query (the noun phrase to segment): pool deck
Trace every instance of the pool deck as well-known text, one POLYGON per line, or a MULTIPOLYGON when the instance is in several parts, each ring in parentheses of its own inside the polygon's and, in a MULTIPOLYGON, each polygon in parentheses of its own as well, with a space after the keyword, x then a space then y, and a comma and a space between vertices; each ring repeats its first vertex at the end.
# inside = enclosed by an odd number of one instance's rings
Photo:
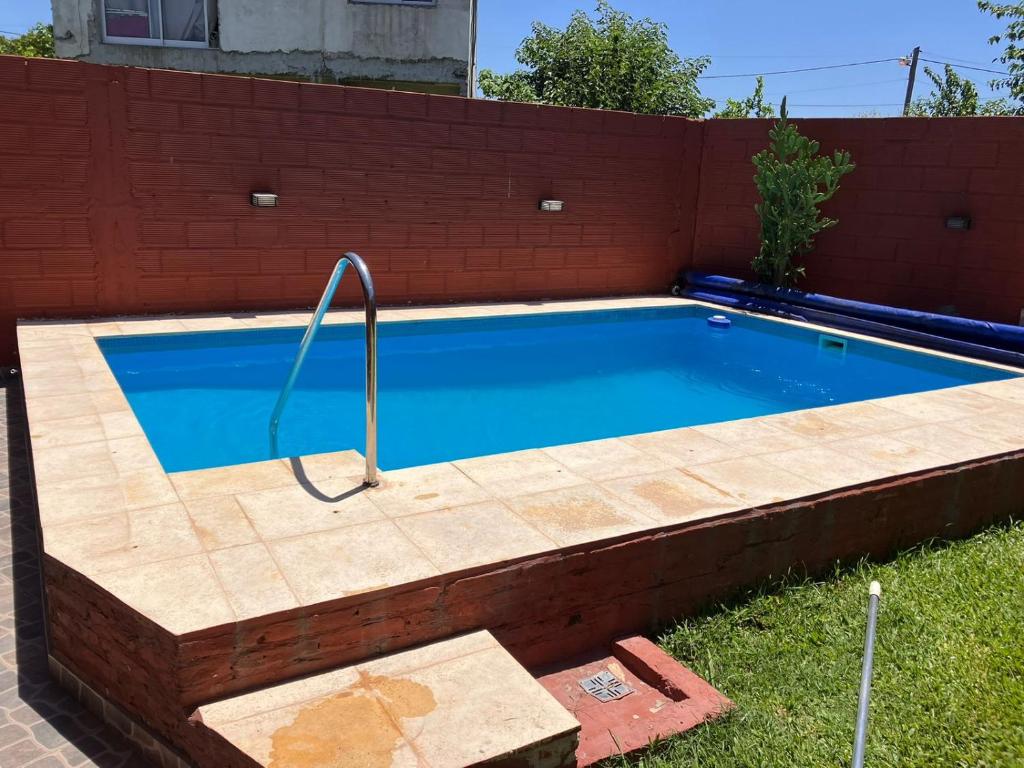
MULTIPOLYGON (((1024 448, 1024 377, 722 423, 475 458, 382 473, 380 488, 362 487, 363 458, 352 451, 169 474, 164 472, 95 341, 105 336, 305 325, 308 312, 72 321, 20 321, 18 333, 37 493, 51 592, 78 574, 132 613, 132 620, 166 633, 152 651, 178 654, 176 686, 182 703, 193 704, 270 681, 243 649, 288 624, 293 656, 295 638, 324 636, 309 624, 380 599, 374 631, 363 630, 330 649, 317 644, 294 669, 310 671, 353 659, 358 644, 382 650, 400 646, 417 609, 402 607, 403 596, 435 589, 449 598, 454 590, 557 557, 667 536, 693 525, 742 518, 763 508, 829 498, 849 489, 880 487, 905 477, 936 477, 955 468, 1018 460, 1024 448), (380 628, 388 619, 406 627, 380 628)), ((700 304, 671 296, 565 302, 382 309, 381 322, 700 304)), ((488 626, 482 617, 447 618, 444 632, 488 626)), ((330 312, 326 323, 361 323, 361 309, 330 312)), ((55 620, 56 644, 71 643, 55 620)), ((914 348, 869 338, 892 347, 914 348)))

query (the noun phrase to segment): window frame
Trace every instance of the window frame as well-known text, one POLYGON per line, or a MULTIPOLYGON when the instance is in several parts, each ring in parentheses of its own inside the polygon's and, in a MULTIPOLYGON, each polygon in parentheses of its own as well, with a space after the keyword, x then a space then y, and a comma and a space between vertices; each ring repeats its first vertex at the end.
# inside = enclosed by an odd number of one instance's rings
POLYGON ((437 0, 349 0, 349 4, 374 4, 393 5, 411 7, 437 7, 437 0))
POLYGON ((157 5, 157 12, 160 16, 161 38, 124 37, 107 35, 107 0, 100 0, 102 27, 103 43, 157 47, 193 48, 197 49, 210 48, 210 30, 209 23, 211 0, 203 0, 204 24, 205 41, 168 40, 163 37, 163 0, 152 0, 157 5))

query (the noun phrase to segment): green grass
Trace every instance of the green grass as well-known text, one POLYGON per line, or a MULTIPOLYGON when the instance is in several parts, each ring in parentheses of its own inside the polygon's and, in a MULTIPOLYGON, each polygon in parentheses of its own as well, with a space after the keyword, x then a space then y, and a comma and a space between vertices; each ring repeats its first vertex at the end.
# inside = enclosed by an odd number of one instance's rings
POLYGON ((869 582, 877 578, 883 585, 876 648, 866 766, 1024 766, 1024 525, 1017 523, 988 530, 964 542, 930 545, 902 554, 887 564, 863 563, 816 582, 789 580, 671 629, 659 640, 665 649, 737 703, 734 714, 662 743, 622 763, 649 768, 672 766, 816 767, 850 765, 869 582))

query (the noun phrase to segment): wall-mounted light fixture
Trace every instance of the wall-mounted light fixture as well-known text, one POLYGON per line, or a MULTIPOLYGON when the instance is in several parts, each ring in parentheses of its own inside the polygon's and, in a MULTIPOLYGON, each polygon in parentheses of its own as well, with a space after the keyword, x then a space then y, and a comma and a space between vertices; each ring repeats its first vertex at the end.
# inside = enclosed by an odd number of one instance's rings
POLYGON ((971 227, 971 218, 966 215, 959 215, 957 216, 950 216, 946 218, 945 227, 952 230, 969 230, 971 227))
POLYGON ((250 199, 251 205, 255 207, 276 207, 278 203, 278 194, 267 192, 253 192, 250 199))
POLYGON ((564 202, 560 200, 547 200, 543 199, 539 201, 539 210, 546 212, 561 212, 564 206, 564 202))

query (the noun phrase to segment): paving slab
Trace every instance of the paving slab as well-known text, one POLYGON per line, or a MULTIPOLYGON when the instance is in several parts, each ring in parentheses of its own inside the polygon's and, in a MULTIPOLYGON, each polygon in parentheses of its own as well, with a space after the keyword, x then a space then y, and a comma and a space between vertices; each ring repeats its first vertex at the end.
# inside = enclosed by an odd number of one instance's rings
POLYGON ((441 768, 494 764, 528 765, 537 768, 556 768, 573 765, 579 723, 485 631, 481 631, 316 675, 201 707, 195 718, 204 728, 214 731, 262 767, 293 768, 320 765, 336 768, 387 768, 394 766, 441 768))

